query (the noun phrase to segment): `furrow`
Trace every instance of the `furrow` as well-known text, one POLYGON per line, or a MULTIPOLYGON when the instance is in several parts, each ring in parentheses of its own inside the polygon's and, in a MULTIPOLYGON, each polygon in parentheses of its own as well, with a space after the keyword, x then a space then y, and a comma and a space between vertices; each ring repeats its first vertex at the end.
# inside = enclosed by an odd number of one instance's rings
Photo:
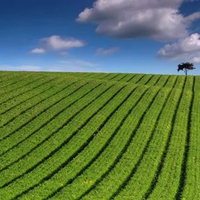
POLYGON ((161 74, 156 81, 153 86, 157 86, 157 85, 160 80, 162 76, 161 74))
POLYGON ((150 119, 152 115, 151 111, 155 111, 155 107, 157 107, 156 111, 159 118, 159 110, 162 110, 162 106, 167 100, 166 101, 167 94, 166 90, 162 90, 164 91, 159 91, 155 97, 153 99, 150 105, 148 110, 144 112, 143 116, 141 119, 140 123, 138 123, 138 127, 136 127, 132 133, 135 137, 132 136, 126 148, 124 155, 122 155, 119 161, 113 165, 113 167, 112 171, 108 171, 103 178, 98 184, 95 188, 91 188, 85 195, 80 198, 86 199, 90 199, 94 198, 96 192, 98 192, 100 198, 106 197, 104 198, 109 199, 110 199, 114 198, 125 185, 126 185, 130 178, 134 173, 137 169, 146 151, 153 136, 153 130, 154 124, 157 120, 156 115, 154 121, 151 121, 151 128, 148 124, 150 119), (128 158, 125 156, 129 154, 127 153, 134 147, 130 147, 135 143, 133 142, 136 136, 136 139, 140 133, 144 133, 144 129, 142 132, 142 129, 146 128, 147 125, 148 127, 148 135, 147 132, 145 138, 147 139, 143 138, 143 145, 139 144, 141 152, 136 151, 136 147, 134 151, 136 155, 132 155, 135 159, 135 167, 134 167, 129 175, 126 179, 124 179, 125 175, 128 171, 127 166, 134 165, 129 163, 131 163, 132 162, 121 164, 124 162, 128 161, 128 158), (124 174, 122 176, 118 175, 115 186, 112 186, 112 181, 114 180, 114 176, 116 176, 116 174, 120 174, 120 173, 124 174), (165 94, 165 99, 164 97, 162 101, 159 97, 165 94), (123 169, 121 172, 117 172, 120 168, 123 169), (122 182, 119 181, 121 180, 122 182))
POLYGON ((139 74, 134 78, 138 78, 135 80, 134 81, 135 84, 139 84, 139 83, 145 76, 145 74, 139 74))
MULTIPOLYGON (((69 165, 70 162, 74 162, 75 158, 76 160, 78 156, 80 160, 80 158, 81 154, 85 154, 85 150, 98 136, 105 125, 118 110, 126 99, 129 98, 129 97, 133 91, 130 93, 128 95, 123 101, 123 98, 121 104, 117 104, 116 102, 121 101, 121 99, 119 100, 117 100, 117 95, 119 98, 119 94, 124 93, 120 90, 114 97, 114 98, 110 99, 110 101, 106 103, 104 107, 100 108, 102 109, 96 113, 95 114, 95 115, 90 118, 87 123, 92 123, 92 121, 95 121, 95 116, 97 119, 99 114, 100 116, 100 112, 106 113, 104 112, 107 111, 107 116, 99 127, 94 128, 96 129, 91 135, 85 143, 68 159, 61 165, 50 174, 43 179, 36 185, 30 188, 29 189, 29 190, 23 193, 23 195, 37 187, 42 185, 44 181, 46 186, 48 180, 62 171, 64 167, 69 165), (113 101, 113 108, 111 109, 111 113, 110 111, 107 107, 109 102, 114 100, 115 99, 115 103, 113 101)), ((81 169, 75 176, 75 177, 70 178, 68 182, 73 182, 73 179, 81 173, 81 171, 83 171, 96 159, 96 155, 93 159, 82 168, 81 169)), ((103 149, 100 151, 98 151, 98 155, 97 156, 103 151, 103 149)), ((86 126, 81 128, 83 129, 82 130, 80 129, 81 133, 86 126)), ((122 88, 123 90, 127 92, 126 89, 122 88)), ((111 135, 111 139, 113 136, 114 135, 111 135)), ((37 194, 40 192, 36 191, 37 194)), ((108 141, 105 143, 108 144, 108 141)), ((86 155, 87 157, 90 155, 86 155)))
MULTIPOLYGON (((96 140, 96 144, 94 141, 93 144, 88 144, 87 150, 85 150, 82 154, 81 153, 77 159, 77 160, 81 159, 83 164, 85 162, 85 166, 80 167, 80 170, 77 170, 77 171, 66 183, 59 187, 52 193, 47 197, 46 198, 52 197, 53 196, 60 191, 65 187, 70 184, 71 184, 83 173, 97 160, 110 144, 113 139, 116 135, 122 124, 123 124, 132 108, 130 108, 130 105, 126 102, 131 98, 132 94, 135 90, 134 90, 121 102, 113 112, 111 112, 109 116, 103 125, 98 131, 97 134, 104 138, 97 138, 93 139, 96 140), (95 150, 97 154, 93 154, 94 150, 93 146, 97 146, 98 148, 99 143, 102 139, 104 142, 100 149, 95 150), (119 123, 114 130, 114 132, 111 131, 113 130, 108 130, 108 126, 110 128, 113 123, 116 125, 118 120, 118 124, 119 123), (91 155, 91 154, 95 157, 91 157, 91 160, 87 163, 88 162, 83 161, 91 155), (124 112, 127 108, 128 113, 124 115, 120 114, 122 109, 123 109, 124 112), (107 135, 108 138, 106 140, 105 138, 107 135), (105 134, 103 133, 107 133, 106 134, 104 137, 105 134)), ((73 160, 73 163, 69 163, 72 165, 75 165, 76 160, 73 160)), ((68 166, 62 171, 66 171, 68 166)), ((97 137, 99 136, 94 136, 97 137)))
MULTIPOLYGON (((14 98, 9 101, 6 102, 6 104, 1 105, 0 110, 1 108, 1 114, 0 112, 1 116, 2 116, 8 112, 15 108, 26 101, 29 100, 37 95, 39 95, 44 92, 46 91, 44 90, 40 92, 40 88, 44 86, 46 85, 44 84, 50 84, 52 80, 53 82, 54 80, 55 79, 51 79, 49 80, 45 81, 47 82, 42 82, 41 84, 37 85, 27 92, 19 96, 17 97, 19 98, 14 98), (38 89, 40 93, 37 92, 38 89), (36 91, 36 95, 35 93, 36 91)), ((4 126, 2 125, 0 125, 0 126, 4 126)), ((0 120, 2 121, 1 118, 0 120)))
POLYGON ((130 80, 133 80, 136 75, 137 74, 130 74, 126 77, 128 78, 124 81, 128 83, 132 81, 130 80))
POLYGON ((3 92, 3 96, 1 93, 0 100, 0 106, 1 106, 8 101, 9 101, 27 92, 27 91, 31 91, 32 89, 32 85, 34 88, 34 86, 33 82, 34 83, 38 81, 43 79, 45 77, 39 77, 38 79, 38 76, 33 76, 33 81, 29 76, 29 79, 28 80, 24 79, 21 81, 26 83, 22 84, 21 82, 19 86, 17 84, 17 88, 13 87, 10 87, 13 89, 9 91, 10 90, 0 90, 3 92))
POLYGON ((170 77, 169 75, 161 87, 166 87, 166 86, 170 79, 170 77))
POLYGON ((109 75, 106 79, 108 81, 113 81, 119 76, 121 75, 117 73, 113 73, 109 75))
MULTIPOLYGON (((52 157, 57 159, 61 157, 53 156, 56 153, 60 153, 64 150, 67 151, 65 150, 69 151, 69 149, 63 149, 63 146, 67 145, 68 143, 72 138, 71 139, 69 135, 70 140, 67 139, 60 144, 52 153, 51 152, 47 158, 46 156, 46 162, 48 162, 44 165, 46 166, 48 170, 42 173, 42 174, 46 173, 44 174, 48 173, 49 170, 51 171, 51 169, 49 169, 49 167, 48 163, 50 162, 48 160, 52 157)), ((91 110, 92 106, 94 111, 94 108, 97 112, 103 105, 101 104, 97 103, 99 102, 106 104, 110 100, 106 100, 108 97, 108 94, 106 94, 99 98, 97 98, 96 102, 97 104, 91 105, 91 106, 87 108, 87 110, 91 110), (100 98, 103 98, 107 101, 105 102, 101 100, 103 99, 100 98)), ((58 133, 61 134, 69 128, 74 130, 76 132, 72 132, 72 135, 78 132, 75 130, 80 130, 78 129, 83 127, 82 126, 86 126, 84 124, 86 123, 88 119, 83 119, 81 115, 78 117, 82 119, 79 119, 80 125, 82 125, 78 128, 75 128, 74 125, 67 124, 66 129, 65 127, 58 133), (82 120, 82 124, 81 122, 82 120)), ((74 144, 75 145, 74 147, 70 145, 70 146, 68 145, 70 148, 73 147, 71 150, 72 151, 78 148, 77 143, 76 141, 74 144)), ((114 96, 113 96, 112 92, 114 88, 108 93, 112 94, 112 96, 108 98, 110 99, 111 98, 112 100, 116 94, 116 93, 119 89, 114 93, 114 96)), ((31 176, 34 174, 29 172, 30 173, 29 176, 26 174, 26 179, 30 176, 31 176)), ((93 115, 89 116, 88 115, 89 119, 92 119, 93 115)), ((73 137, 74 138, 81 136, 80 135, 76 136, 75 134, 73 137)), ((76 123, 76 120, 72 120, 74 121, 70 124, 76 123)), ((62 158, 66 158, 66 153, 65 156, 62 158)), ((82 112, 82 115, 84 115, 84 112, 82 112)), ((54 167, 55 163, 54 163, 52 163, 54 167)), ((38 171, 39 169, 40 168, 35 169, 38 171)), ((54 136, 57 137, 58 135, 58 134, 54 136)), ((56 164, 60 164, 58 163, 60 162, 56 163, 56 164)), ((34 178, 34 182, 36 181, 34 178)), ((7 189, 11 187, 7 187, 7 189)), ((42 163, 40 164, 43 164, 43 160, 42 163)), ((80 141, 84 142, 81 140, 80 140, 80 141)), ((116 89, 115 87, 115 89, 114 92, 116 89)), ((48 143, 47 145, 49 146, 48 143)), ((20 179, 19 182, 21 181, 20 179)), ((13 183, 16 184, 18 183, 13 183)))
MULTIPOLYGON (((182 195, 186 184, 187 170, 188 160, 189 152, 190 142, 191 128, 192 110, 193 105, 194 101, 194 85, 195 87, 194 79, 191 81, 193 82, 192 91, 192 95, 190 103, 189 110, 187 126, 187 132, 185 144, 185 147, 183 161, 181 167, 181 171, 179 185, 176 195, 176 199, 179 200, 183 199, 182 198, 182 195)), ((189 77, 190 76, 186 77, 189 78, 189 77)))
POLYGON ((184 78, 185 80, 184 87, 182 90, 181 96, 179 100, 178 104, 176 108, 176 111, 173 117, 173 125, 168 139, 166 144, 165 149, 162 154, 161 160, 156 172, 154 180, 148 192, 147 193, 146 197, 150 199, 154 199, 159 197, 161 199, 174 199, 177 191, 180 177, 181 173, 181 164, 183 160, 184 153, 183 149, 185 145, 188 119, 189 110, 188 103, 190 103, 191 96, 191 92, 189 90, 191 86, 190 82, 191 82, 188 78, 184 78), (183 125, 179 125, 182 121, 187 123, 183 125))
MULTIPOLYGON (((37 145, 36 145, 31 149, 16 160, 8 164, 8 161, 6 160, 7 165, 3 166, 5 167, 1 169, 0 172, 6 169, 12 165, 18 162, 30 154, 36 149, 41 146, 41 145, 47 141, 52 137, 61 129, 67 124, 70 122, 80 113, 91 104, 95 101, 95 99, 105 93, 110 87, 108 88, 97 96, 96 98, 92 99, 91 98, 91 102, 87 102, 87 104, 82 107, 73 114, 74 115, 68 116, 68 119, 65 119, 65 120, 64 124, 63 124, 54 131, 47 137, 46 137, 41 141, 37 139, 37 145)), ((26 147, 26 143, 29 143, 29 141, 28 139, 33 136, 37 133, 39 136, 41 128, 38 128, 37 130, 32 133, 29 137, 19 143, 17 146, 23 142, 27 142, 23 144, 24 148, 26 147)), ((80 98, 76 101, 72 103, 69 107, 76 103, 76 102, 81 100, 84 96, 80 98)), ((51 122, 49 121, 44 125, 47 125, 51 122)), ((17 155, 15 156, 11 155, 10 157, 17 157, 17 155)), ((53 117, 56 118, 56 117, 57 116, 53 117)), ((18 153, 16 154, 20 155, 18 153)), ((31 139, 33 140, 32 137, 31 139)), ((18 152, 17 150, 15 151, 18 152)), ((90 92, 92 92, 91 90, 90 92)), ((67 111, 67 108, 66 109, 67 111)), ((29 146, 30 148, 30 145, 29 146)), ((24 151, 23 152, 24 154, 24 151)))
MULTIPOLYGON (((19 140, 19 143, 15 142, 15 145, 12 146, 0 155, 4 155, 6 151, 7 152, 18 146, 29 138, 31 137, 41 129, 42 129, 47 125, 54 119, 64 112, 66 110, 75 104, 90 93, 91 92, 101 85, 100 83, 97 85, 93 85, 95 86, 91 88, 87 91, 86 89, 86 93, 81 94, 79 90, 80 89, 82 89, 83 91, 84 93, 84 89, 82 85, 76 92, 75 91, 63 99, 61 99, 55 104, 51 105, 52 111, 48 108, 47 111, 48 113, 51 112, 51 117, 50 115, 49 119, 46 119, 46 122, 41 123, 41 125, 36 128, 32 133, 28 134, 26 132, 27 136, 24 136, 24 132, 26 131, 21 130, 21 134, 23 135, 23 139, 19 140), (80 96, 73 98, 72 98, 71 102, 67 98, 68 96, 68 98, 75 93, 78 93, 79 91, 80 96), (69 101, 67 105, 66 103, 67 99, 69 101), (62 105, 65 104, 65 107, 62 105), (61 102, 61 106, 60 104, 61 102), (64 102, 63 101, 64 99, 64 102)), ((36 120, 35 124, 37 124, 38 119, 37 117, 33 118, 36 120)), ((29 130, 30 129, 25 126, 23 126, 24 128, 29 130)), ((40 114, 40 118, 45 117, 40 114)), ((46 115, 46 113, 42 112, 43 115, 46 115)), ((18 133, 16 137, 19 137, 19 133, 18 133)), ((7 141, 8 144, 11 144, 9 143, 11 142, 7 141)), ((88 85, 87 82, 86 85, 88 85)), ((33 121, 32 119, 31 121, 33 121)), ((10 140, 10 137, 9 138, 10 140)))
POLYGON ((152 75, 152 76, 149 81, 149 82, 145 84, 148 84, 149 86, 153 86, 157 84, 156 83, 160 77, 162 75, 152 75))
MULTIPOLYGON (((173 114, 173 108, 176 108, 177 91, 172 90, 171 94, 167 98, 167 102, 162 96, 157 98, 157 104, 155 101, 155 107, 164 101, 165 106, 161 105, 160 109, 161 109, 157 116, 159 119, 155 121, 154 114, 156 108, 152 108, 152 109, 149 113, 150 117, 154 117, 151 120, 147 118, 147 124, 150 123, 150 124, 146 126, 144 122, 141 126, 141 129, 138 130, 138 136, 135 140, 133 144, 135 147, 134 151, 136 155, 131 155, 130 160, 132 156, 138 158, 138 151, 141 151, 141 147, 144 139, 141 139, 140 136, 144 137, 148 133, 150 128, 151 135, 152 133, 150 140, 146 144, 145 150, 143 155, 139 161, 138 165, 131 164, 133 167, 129 176, 125 179, 124 183, 113 195, 110 199, 114 198, 121 199, 122 197, 127 198, 129 197, 134 199, 142 199, 148 188, 154 178, 154 173, 159 160, 159 156, 161 156, 160 152, 164 147, 165 142, 172 122, 171 117, 173 114), (154 124, 150 121, 153 120, 154 124), (170 107, 170 113, 169 110, 169 106, 170 107)), ((164 95, 165 99, 168 94, 166 88, 163 88, 164 95)), ((122 164, 119 168, 124 168, 122 164)), ((124 166, 128 165, 127 162, 124 166)), ((132 163, 132 160, 128 161, 132 163)))
MULTIPOLYGON (((62 90, 57 90, 56 93, 51 94, 51 96, 49 96, 46 98, 42 100, 35 105, 33 105, 33 107, 31 107, 28 109, 22 112, 21 112, 19 116, 16 116, 16 118, 25 113, 26 112, 30 112, 28 111, 32 109, 36 106, 37 106, 41 103, 48 100, 48 99, 54 97, 52 96, 58 95, 58 93, 62 92, 68 88, 69 87, 73 85, 75 83, 71 83, 73 84, 69 84, 67 87, 60 89, 62 90)), ((32 133, 18 143, 17 143, 13 146, 4 152, 0 154, 0 157, 12 150, 20 144, 30 137, 35 133, 41 128, 50 122, 50 120, 47 121, 47 122, 42 125, 42 126, 37 129, 32 133)), ((50 108, 56 104, 52 104, 49 108, 50 108)), ((66 108, 72 105, 73 105, 73 103, 69 105, 66 108)), ((11 122, 15 119, 11 119, 13 120, 9 122, 11 122)), ((41 114, 43 113, 39 113, 39 115, 41 114)))
POLYGON ((70 83, 70 82, 66 84, 66 81, 63 81, 59 82, 52 82, 56 85, 53 85, 55 86, 49 85, 49 87, 45 87, 44 90, 32 97, 25 100, 20 104, 11 109, 10 112, 6 111, 6 112, 1 114, 0 118, 1 124, 0 129, 4 126, 6 126, 13 121, 21 115, 32 110, 34 108, 40 105, 40 103, 41 103, 52 97, 52 96, 59 95, 59 93, 65 90, 75 83, 75 82, 70 83))
POLYGON ((156 86, 163 87, 163 86, 166 82, 166 80, 170 77, 167 75, 161 75, 161 76, 157 83, 156 82, 156 86))
POLYGON ((200 199, 200 192, 199 194, 200 188, 200 147, 200 134, 199 136, 200 130, 200 101, 199 103, 200 95, 199 91, 200 89, 200 77, 195 75, 194 80, 193 103, 192 107, 190 130, 190 134, 188 154, 188 159, 186 167, 186 174, 184 186, 181 196, 181 199, 200 199))
MULTIPOLYGON (((80 176, 72 183, 68 185, 59 192, 56 196, 56 198, 60 198, 62 196, 63 192, 69 200, 70 199, 72 198, 70 194, 72 194, 75 189, 77 184, 81 184, 82 181, 87 180, 94 180, 90 183, 84 186, 84 187, 80 189, 78 193, 76 194, 77 198, 83 194, 85 192, 92 187, 97 183, 99 179, 103 178, 103 174, 108 170, 109 171, 112 169, 113 163, 118 162, 118 160, 121 156, 121 154, 123 154, 127 144, 127 138, 128 140, 129 141, 130 140, 130 136, 129 134, 129 140, 126 135, 126 137, 123 137, 124 134, 123 134, 125 130, 121 127, 116 131, 118 131, 117 138, 113 139, 109 145, 95 162, 80 176), (115 154, 111 154, 112 148, 113 150, 113 145, 116 146, 115 150, 115 154), (100 168, 98 171, 94 169, 98 168, 99 166, 100 168), (96 174, 92 172, 95 170, 96 174)), ((155 96, 155 93, 152 94, 152 90, 150 95, 149 96, 150 90, 140 97, 144 100, 144 99, 148 100, 144 97, 144 95, 149 97, 153 95, 154 94, 155 96)), ((140 119, 136 118, 138 119, 135 122, 135 127, 139 123, 140 119)), ((131 113, 132 113, 137 110, 131 108, 131 113)), ((138 111, 138 115, 140 115, 142 111, 138 111)), ((126 119, 123 123, 123 127, 126 122, 127 120, 126 119)), ((139 101, 140 104, 143 101, 139 101)), ((128 119, 130 115, 129 113, 128 117, 128 119)))
MULTIPOLYGON (((159 173, 162 169, 162 168, 167 151, 169 147, 169 145, 171 138, 171 129, 169 133, 168 132, 169 128, 170 129, 174 122, 176 113, 177 111, 176 107, 177 107, 181 98, 181 94, 178 98, 179 98, 179 101, 177 102, 171 103, 170 104, 170 100, 166 108, 163 108, 164 111, 163 112, 161 118, 158 122, 158 124, 156 128, 155 129, 155 134, 159 134, 159 129, 161 129, 161 125, 162 126, 166 124, 165 133, 162 131, 163 132, 162 134, 166 134, 167 139, 165 147, 161 157, 160 160, 159 164, 157 164, 157 170, 155 173, 151 183, 147 187, 147 192, 146 190, 145 194, 142 194, 144 199, 148 199, 149 196, 153 190, 157 181, 159 174, 159 173), (167 113, 170 107, 171 111, 171 114, 167 116, 167 113), (173 105, 173 108, 172 106, 173 105)), ((154 159, 156 159, 156 162, 159 158, 159 154, 157 158, 157 156, 154 156, 154 159)), ((173 93, 177 93, 177 91, 173 91, 173 93)), ((162 149, 162 147, 160 147, 160 152, 162 149)), ((173 99, 175 100, 177 99, 177 97, 173 99)), ((162 140, 162 139, 163 138, 159 139, 162 140)), ((154 171, 154 169, 151 170, 154 171)), ((173 96, 171 97, 173 98, 173 96)), ((161 134, 161 130, 160 133, 161 134)), ((156 144, 158 143, 154 143, 156 144)), ((153 145, 155 146, 157 145, 153 145)), ((173 100, 171 101, 172 102, 173 100)))
POLYGON ((5 76, 4 76, 1 71, 0 87, 0 91, 3 87, 9 86, 7 85, 14 83, 12 82, 16 80, 14 79, 18 76, 21 76, 18 74, 11 73, 7 74, 7 72, 5 76))
POLYGON ((117 76, 112 79, 112 81, 116 81, 119 82, 128 75, 124 74, 121 74, 117 76))
POLYGON ((153 76, 154 75, 146 74, 138 83, 138 84, 147 85, 153 76))
MULTIPOLYGON (((7 138, 8 142, 9 145, 10 141, 8 140, 14 140, 11 136, 18 134, 17 139, 19 136, 19 131, 26 133, 30 132, 29 127, 30 126, 33 130, 38 128, 39 124, 43 125, 40 120, 42 119, 42 123, 44 121, 48 121, 48 119, 54 116, 56 112, 55 108, 61 104, 62 103, 68 100, 68 98, 73 98, 76 93, 78 95, 77 99, 75 96, 75 101, 79 98, 79 94, 81 97, 82 93, 81 94, 80 90, 85 94, 84 92, 85 88, 90 87, 89 82, 85 83, 80 84, 82 83, 71 85, 75 87, 69 88, 73 91, 66 91, 65 94, 63 90, 60 96, 54 96, 53 94, 51 101, 47 100, 42 102, 40 105, 39 114, 36 109, 36 113, 28 112, 26 115, 24 114, 17 118, 17 123, 15 120, 11 123, 9 123, 6 127, 2 127, 0 130, 5 134, 0 137, 2 137, 0 141, 2 145, 2 142, 6 143, 7 138), (37 123, 37 128, 33 128, 32 122, 33 122, 36 121, 37 123), (41 118, 48 113, 49 115, 45 118, 41 118), (54 99, 59 98, 56 100, 54 99), (15 124, 15 126, 12 125, 15 124), (54 112, 51 111, 53 110, 54 112), (24 128, 25 130, 22 129, 24 128)), ((65 105, 67 105, 71 103, 70 101, 65 103, 65 105)), ((60 108, 62 110, 63 108, 64 107, 60 108)), ((87 89, 86 92, 88 92, 87 89)), ((34 108, 33 111, 35 111, 34 108)))

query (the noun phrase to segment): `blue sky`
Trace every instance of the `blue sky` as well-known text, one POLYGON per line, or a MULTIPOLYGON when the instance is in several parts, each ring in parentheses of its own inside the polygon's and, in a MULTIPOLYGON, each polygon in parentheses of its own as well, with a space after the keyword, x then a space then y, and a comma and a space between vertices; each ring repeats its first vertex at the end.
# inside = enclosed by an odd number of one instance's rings
POLYGON ((140 73, 173 74, 184 74, 181 72, 177 73, 176 69, 179 63, 188 61, 194 63, 196 69, 189 72, 189 74, 200 75, 200 0, 90 0, 2 0, 0 8, 0 70, 25 71, 72 71, 105 72, 140 73))

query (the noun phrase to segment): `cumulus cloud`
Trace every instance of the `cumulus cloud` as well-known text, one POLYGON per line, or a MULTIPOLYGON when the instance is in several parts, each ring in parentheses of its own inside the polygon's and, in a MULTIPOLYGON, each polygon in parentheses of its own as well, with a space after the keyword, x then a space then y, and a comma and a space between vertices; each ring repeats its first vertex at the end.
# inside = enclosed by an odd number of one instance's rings
POLYGON ((97 49, 96 54, 101 55, 107 55, 112 54, 119 51, 121 49, 118 47, 113 47, 111 48, 106 49, 102 48, 97 49))
POLYGON ((183 16, 179 11, 180 6, 184 0, 129 0, 98 0, 94 3, 92 8, 87 8, 82 12, 78 15, 77 21, 83 23, 93 23, 97 25, 96 32, 100 34, 107 35, 112 37, 121 38, 129 38, 144 37, 160 41, 169 41, 182 38, 188 36, 188 28, 194 20, 200 18, 200 12, 198 12, 188 16, 183 16))
POLYGON ((190 36, 183 39, 177 40, 179 41, 172 44, 168 44, 158 51, 158 54, 157 54, 159 58, 170 59, 174 60, 183 59, 189 60, 196 63, 200 63, 200 35, 197 33, 191 35, 190 36))
POLYGON ((52 36, 44 38, 43 37, 40 41, 39 47, 36 48, 31 51, 31 53, 44 53, 48 51, 56 51, 69 49, 74 48, 82 47, 86 44, 82 41, 74 38, 61 38, 60 36, 56 35, 52 35, 52 36))

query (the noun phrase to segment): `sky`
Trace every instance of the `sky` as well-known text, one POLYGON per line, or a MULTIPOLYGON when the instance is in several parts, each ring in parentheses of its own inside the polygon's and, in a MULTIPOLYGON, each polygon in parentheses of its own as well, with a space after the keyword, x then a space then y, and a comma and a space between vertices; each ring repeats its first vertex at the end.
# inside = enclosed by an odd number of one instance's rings
POLYGON ((2 0, 0 7, 0 70, 7 71, 51 71, 74 72, 104 72, 137 73, 162 74, 185 74, 181 71, 177 72, 177 65, 183 62, 193 62, 196 69, 188 72, 192 75, 200 75, 200 0, 2 0))

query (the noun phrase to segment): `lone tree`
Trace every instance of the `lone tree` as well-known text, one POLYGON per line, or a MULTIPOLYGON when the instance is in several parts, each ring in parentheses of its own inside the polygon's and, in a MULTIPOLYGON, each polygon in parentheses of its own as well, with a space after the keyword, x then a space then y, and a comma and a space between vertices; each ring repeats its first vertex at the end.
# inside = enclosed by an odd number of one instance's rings
POLYGON ((190 70, 196 69, 193 64, 193 63, 186 62, 186 63, 179 64, 178 67, 177 71, 180 72, 178 71, 183 70, 186 76, 189 69, 190 70))

